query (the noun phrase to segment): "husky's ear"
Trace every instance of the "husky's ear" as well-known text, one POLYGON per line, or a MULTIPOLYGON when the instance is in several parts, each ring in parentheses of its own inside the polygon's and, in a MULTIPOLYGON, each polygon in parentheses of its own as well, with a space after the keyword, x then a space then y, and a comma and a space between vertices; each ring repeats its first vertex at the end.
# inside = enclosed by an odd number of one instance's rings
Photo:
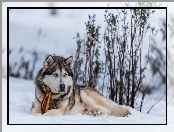
POLYGON ((66 64, 71 68, 72 71, 73 63, 73 57, 71 56, 69 57, 65 60, 66 64))
POLYGON ((49 67, 52 63, 53 64, 54 61, 52 56, 50 55, 49 55, 44 62, 43 71, 46 71, 49 67))

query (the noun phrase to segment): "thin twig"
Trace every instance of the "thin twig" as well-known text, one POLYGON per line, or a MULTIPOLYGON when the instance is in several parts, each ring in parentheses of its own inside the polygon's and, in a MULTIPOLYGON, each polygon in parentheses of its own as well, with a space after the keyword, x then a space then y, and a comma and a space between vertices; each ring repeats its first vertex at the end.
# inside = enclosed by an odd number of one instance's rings
POLYGON ((167 91, 165 91, 161 98, 160 99, 160 100, 159 100, 152 106, 147 113, 149 114, 150 111, 153 107, 155 105, 160 101, 163 97, 166 92, 167 91))
POLYGON ((168 105, 174 96, 174 95, 173 95, 167 105, 168 105))
POLYGON ((154 99, 152 96, 150 99, 145 102, 143 106, 149 101, 152 99, 154 99))
POLYGON ((142 105, 144 101, 145 94, 143 92, 143 94, 140 107, 140 111, 141 113, 142 105))

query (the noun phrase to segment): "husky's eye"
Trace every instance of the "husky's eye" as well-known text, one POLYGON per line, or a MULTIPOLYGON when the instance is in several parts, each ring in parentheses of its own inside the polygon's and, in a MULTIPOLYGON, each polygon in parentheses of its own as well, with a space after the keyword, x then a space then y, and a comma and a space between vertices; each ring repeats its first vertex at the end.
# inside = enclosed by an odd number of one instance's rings
POLYGON ((63 76, 66 77, 67 75, 65 72, 63 76))
POLYGON ((53 76, 57 77, 59 75, 57 73, 53 73, 53 76))

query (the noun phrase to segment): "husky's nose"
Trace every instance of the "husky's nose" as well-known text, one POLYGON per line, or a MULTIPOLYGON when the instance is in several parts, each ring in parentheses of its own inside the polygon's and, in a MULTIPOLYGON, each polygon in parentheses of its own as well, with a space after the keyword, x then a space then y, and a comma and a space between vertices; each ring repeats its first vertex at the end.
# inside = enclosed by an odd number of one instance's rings
POLYGON ((65 90, 65 85, 64 84, 60 84, 60 92, 64 92, 65 90))

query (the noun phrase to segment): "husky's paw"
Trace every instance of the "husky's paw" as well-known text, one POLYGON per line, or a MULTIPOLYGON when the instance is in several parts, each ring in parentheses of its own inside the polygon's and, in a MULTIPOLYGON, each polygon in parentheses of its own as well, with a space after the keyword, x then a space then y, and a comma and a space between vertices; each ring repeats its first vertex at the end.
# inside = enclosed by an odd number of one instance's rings
POLYGON ((93 116, 102 116, 102 112, 100 111, 95 111, 93 114, 93 116))
POLYGON ((89 110, 85 113, 88 115, 95 115, 93 114, 97 112, 94 110, 89 110))
POLYGON ((53 110, 48 110, 47 112, 42 115, 45 116, 55 116, 56 115, 55 112, 51 111, 53 110))
POLYGON ((88 112, 87 110, 87 115, 98 116, 102 116, 102 112, 100 111, 93 110, 89 110, 88 112))
POLYGON ((45 113, 42 115, 46 116, 50 116, 63 115, 62 111, 58 109, 52 109, 50 110, 49 110, 45 113))
POLYGON ((30 114, 33 115, 37 114, 36 113, 36 109, 35 108, 31 108, 30 110, 30 114))

